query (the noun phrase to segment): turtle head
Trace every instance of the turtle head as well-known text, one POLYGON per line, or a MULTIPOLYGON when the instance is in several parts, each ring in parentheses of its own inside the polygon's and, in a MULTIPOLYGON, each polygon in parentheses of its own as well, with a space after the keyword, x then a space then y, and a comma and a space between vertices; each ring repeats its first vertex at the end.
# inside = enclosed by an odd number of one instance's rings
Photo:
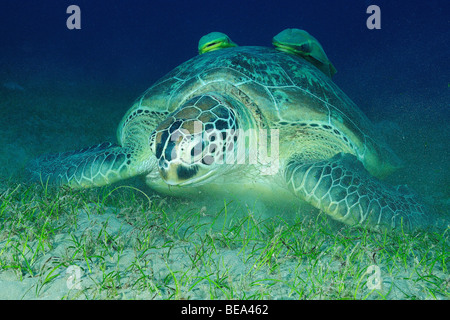
POLYGON ((225 48, 234 47, 238 45, 232 41, 226 34, 219 32, 212 32, 202 37, 199 41, 198 48, 199 54, 201 54, 225 48))
POLYGON ((228 101, 217 95, 205 94, 189 100, 176 110, 156 128, 151 137, 151 147, 157 159, 157 165, 161 177, 168 185, 189 185, 202 183, 209 178, 227 170, 225 165, 227 157, 234 153, 237 148, 236 136, 238 125, 235 112, 228 101))

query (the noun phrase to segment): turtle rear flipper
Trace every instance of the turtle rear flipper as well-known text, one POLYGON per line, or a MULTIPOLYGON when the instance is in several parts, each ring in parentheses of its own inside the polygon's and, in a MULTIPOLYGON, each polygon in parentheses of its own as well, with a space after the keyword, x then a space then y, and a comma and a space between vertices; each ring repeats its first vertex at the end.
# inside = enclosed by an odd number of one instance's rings
POLYGON ((384 228, 394 228, 402 226, 407 229, 429 225, 429 217, 425 214, 423 206, 419 203, 413 193, 405 190, 403 186, 395 188, 383 183, 370 175, 354 155, 340 153, 329 160, 307 163, 292 161, 286 166, 285 177, 289 188, 298 196, 326 213, 335 219, 350 225, 361 225, 378 226, 384 228))
POLYGON ((47 155, 43 156, 31 161, 28 165, 27 169, 31 175, 32 180, 59 185, 67 185, 76 188, 86 188, 100 186, 108 184, 131 177, 139 173, 132 166, 132 153, 127 149, 111 143, 103 143, 98 145, 79 150, 47 155))

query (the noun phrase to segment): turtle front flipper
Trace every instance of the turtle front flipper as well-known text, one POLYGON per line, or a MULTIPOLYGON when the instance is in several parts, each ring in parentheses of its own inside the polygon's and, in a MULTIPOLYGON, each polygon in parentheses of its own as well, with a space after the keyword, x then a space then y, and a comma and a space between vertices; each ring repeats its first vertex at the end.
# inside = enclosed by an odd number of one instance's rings
POLYGON ((76 188, 86 188, 107 185, 136 175, 140 172, 133 163, 133 153, 127 149, 111 143, 104 143, 75 151, 46 155, 40 157, 30 162, 27 169, 31 175, 32 180, 55 184, 60 186, 65 185, 76 188))
POLYGON ((307 163, 294 160, 288 163, 284 175, 289 188, 298 196, 326 213, 336 220, 351 225, 367 225, 371 227, 394 228, 401 226, 408 229, 429 224, 429 218, 424 212, 423 206, 419 204, 414 195, 403 185, 395 188, 383 183, 370 175, 354 155, 340 153, 329 160, 307 163))

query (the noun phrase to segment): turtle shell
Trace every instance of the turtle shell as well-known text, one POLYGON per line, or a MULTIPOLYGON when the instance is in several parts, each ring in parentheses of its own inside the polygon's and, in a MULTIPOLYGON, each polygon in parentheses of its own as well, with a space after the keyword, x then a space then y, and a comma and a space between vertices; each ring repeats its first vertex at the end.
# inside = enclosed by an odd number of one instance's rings
POLYGON ((228 48, 207 53, 194 57, 174 69, 158 81, 143 94, 127 112, 118 128, 118 140, 123 144, 129 139, 136 140, 136 132, 150 131, 171 112, 193 97, 208 92, 215 92, 231 95, 252 111, 258 121, 254 125, 272 128, 305 123, 320 123, 331 128, 336 128, 354 146, 358 157, 373 175, 382 176, 399 167, 401 162, 393 152, 377 135, 371 122, 347 96, 329 78, 303 58, 270 48, 249 46, 228 48), (132 121, 140 115, 147 115, 147 121, 132 121), (141 126, 147 126, 144 131, 141 126))

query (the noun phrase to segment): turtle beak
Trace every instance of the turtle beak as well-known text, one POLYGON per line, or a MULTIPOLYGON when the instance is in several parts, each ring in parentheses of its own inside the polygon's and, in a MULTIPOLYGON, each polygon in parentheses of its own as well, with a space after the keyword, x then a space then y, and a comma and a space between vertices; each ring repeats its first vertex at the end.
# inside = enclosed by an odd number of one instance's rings
POLYGON ((172 185, 182 185, 189 184, 192 178, 196 177, 198 173, 199 169, 199 165, 193 165, 189 166, 182 163, 173 161, 169 161, 161 159, 158 164, 158 169, 161 177, 167 184, 172 185))
POLYGON ((184 164, 180 163, 173 163, 168 164, 168 167, 161 167, 158 163, 158 167, 161 178, 169 185, 178 186, 183 186, 197 184, 206 180, 210 176, 214 173, 214 170, 205 170, 198 165, 194 165, 188 166, 184 164))
POLYGON ((212 174, 216 170, 206 168, 202 165, 198 164, 188 164, 182 161, 178 161, 177 158, 172 160, 169 158, 163 158, 158 161, 158 170, 162 179, 169 185, 177 185, 182 186, 187 185, 196 184, 203 181, 212 174))

